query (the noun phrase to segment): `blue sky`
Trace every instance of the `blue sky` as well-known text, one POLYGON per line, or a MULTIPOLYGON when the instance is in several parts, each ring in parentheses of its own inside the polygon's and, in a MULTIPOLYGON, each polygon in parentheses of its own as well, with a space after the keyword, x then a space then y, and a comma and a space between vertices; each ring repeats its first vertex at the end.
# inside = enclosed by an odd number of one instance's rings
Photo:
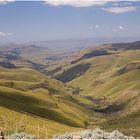
POLYGON ((21 42, 40 41, 55 40, 59 39, 78 38, 110 38, 114 37, 118 38, 123 37, 140 37, 140 2, 136 1, 135 2, 129 1, 117 1, 113 0, 113 2, 106 1, 90 0, 76 1, 78 0, 56 0, 34 1, 17 1, 11 0, 14 2, 8 2, 4 0, 0 0, 0 42, 21 42))

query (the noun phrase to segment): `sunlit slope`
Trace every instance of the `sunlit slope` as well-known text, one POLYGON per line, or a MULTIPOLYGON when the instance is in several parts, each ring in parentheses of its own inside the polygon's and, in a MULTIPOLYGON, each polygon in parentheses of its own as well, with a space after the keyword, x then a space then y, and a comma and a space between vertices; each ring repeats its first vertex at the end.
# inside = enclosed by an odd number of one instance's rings
POLYGON ((140 97, 140 51, 139 49, 140 45, 132 46, 127 45, 123 49, 123 45, 119 48, 115 48, 115 44, 110 50, 110 45, 101 46, 100 50, 103 49, 112 54, 106 54, 95 56, 94 53, 88 55, 84 55, 71 64, 69 67, 65 68, 65 71, 57 77, 60 80, 73 87, 77 87, 79 90, 78 94, 84 97, 89 99, 97 104, 97 108, 92 108, 96 111, 106 115, 108 121, 101 126, 105 128, 113 130, 118 129, 129 135, 130 134, 135 136, 139 136, 140 126, 140 97), (81 70, 79 74, 76 69, 79 65, 86 66, 88 64, 89 67, 84 71, 81 70), (71 77, 71 79, 68 78, 71 77))
MULTIPOLYGON (((109 83, 112 83, 112 81, 122 77, 126 74, 130 72, 130 73, 134 71, 134 76, 136 73, 136 78, 139 74, 139 68, 137 68, 137 65, 139 65, 140 57, 140 51, 127 51, 117 54, 113 54, 113 55, 97 57, 82 61, 82 62, 79 63, 86 63, 90 64, 90 67, 85 73, 69 82, 70 85, 77 85, 83 91, 79 92, 83 95, 86 95, 101 96, 96 92, 103 89, 100 87, 104 86, 109 83), (122 75, 121 73, 122 70, 122 75), (124 69, 124 73, 123 71, 124 69), (132 68, 129 68, 130 67, 132 68)), ((117 84, 112 85, 112 89, 113 87, 119 85, 120 82, 119 81, 115 83, 117 84)), ((135 81, 134 77, 130 75, 132 77, 133 81, 135 81)), ((104 91, 102 94, 106 94, 104 91)), ((132 81, 127 81, 127 83, 132 81)), ((129 74, 128 75, 129 77, 129 74)))
POLYGON ((84 74, 69 82, 70 85, 74 86, 76 85, 81 89, 80 94, 84 96, 91 96, 95 98, 100 98, 107 97, 110 102, 120 102, 122 98, 122 102, 127 100, 132 99, 132 96, 138 96, 139 98, 140 87, 139 82, 140 84, 140 51, 131 51, 133 50, 129 51, 122 52, 118 54, 108 56, 104 56, 87 60, 86 61, 80 63, 90 63, 91 65, 90 67, 84 74))
MULTIPOLYGON (((27 118, 30 118, 31 122, 29 122, 29 126, 35 121, 34 118, 40 118, 40 121, 44 121, 44 123, 51 122, 55 125, 50 127, 50 129, 58 132, 60 131, 61 132, 58 127, 60 123, 63 127, 63 128, 66 127, 66 130, 71 127, 80 128, 85 127, 83 122, 87 119, 88 115, 93 115, 93 111, 89 109, 87 109, 88 107, 91 103, 87 100, 81 97, 77 97, 77 96, 71 94, 71 89, 66 88, 62 83, 56 80, 49 78, 46 76, 35 70, 31 69, 24 68, 16 69, 6 69, 1 67, 0 70, 0 105, 2 109, 1 108, 0 114, 2 115, 11 113, 12 117, 11 119, 10 114, 9 116, 11 120, 13 117, 13 121, 16 117, 16 113, 22 114, 28 116, 27 118)), ((32 128, 28 128, 33 132, 32 128)), ((38 122, 40 124, 39 119, 38 122)))

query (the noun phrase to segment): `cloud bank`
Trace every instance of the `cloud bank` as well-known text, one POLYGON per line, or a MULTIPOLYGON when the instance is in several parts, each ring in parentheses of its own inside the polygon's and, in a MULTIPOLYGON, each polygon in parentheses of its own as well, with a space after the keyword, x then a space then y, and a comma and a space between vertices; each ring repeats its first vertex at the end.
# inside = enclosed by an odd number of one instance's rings
POLYGON ((117 13, 123 13, 135 11, 137 10, 137 7, 133 6, 132 7, 132 2, 134 2, 137 0, 129 0, 129 2, 124 0, 125 1, 121 0, 44 0, 45 3, 43 4, 54 6, 66 6, 81 7, 97 6, 102 6, 102 7, 109 3, 113 4, 112 5, 112 6, 105 8, 103 8, 101 9, 107 12, 119 14, 117 13))
POLYGON ((130 2, 134 2, 137 0, 129 0, 129 3, 127 0, 44 0, 45 4, 51 5, 54 6, 68 6, 81 7, 96 6, 102 6, 108 3, 114 3, 114 1, 117 5, 118 2, 123 2, 124 5, 128 5, 132 4, 130 2))
MULTIPOLYGON (((43 0, 44 2, 44 4, 54 6, 66 6, 81 7, 98 6, 102 6, 102 7, 107 4, 110 3, 113 5, 111 7, 103 8, 101 9, 107 12, 119 14, 119 13, 123 13, 135 11, 137 10, 137 7, 133 6, 132 7, 132 2, 136 2, 138 0, 128 0, 130 1, 126 0, 43 0)), ((15 2, 16 0, 4 0, 0 0, 0 4, 6 4, 10 2, 15 2)), ((18 1, 19 1, 21 0, 17 0, 18 1)))
POLYGON ((103 1, 97 0, 43 0, 45 1, 45 5, 46 4, 54 6, 64 6, 64 5, 77 7, 81 7, 96 6, 101 6, 107 3, 109 1, 105 0, 101 0, 103 1))

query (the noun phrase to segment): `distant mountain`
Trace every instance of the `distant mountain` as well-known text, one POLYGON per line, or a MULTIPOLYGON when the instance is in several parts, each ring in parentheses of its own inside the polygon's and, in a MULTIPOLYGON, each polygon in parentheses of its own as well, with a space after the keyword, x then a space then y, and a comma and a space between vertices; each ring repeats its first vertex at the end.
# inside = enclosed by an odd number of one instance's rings
POLYGON ((26 45, 12 44, 8 44, 0 47, 0 59, 1 65, 3 62, 3 66, 9 67, 5 65, 4 66, 4 62, 8 63, 10 69, 10 65, 14 65, 16 67, 25 67, 25 66, 30 68, 34 68, 41 71, 42 72, 47 74, 47 71, 49 71, 49 69, 56 68, 56 65, 57 67, 59 61, 64 60, 62 59, 67 58, 68 54, 64 52, 60 51, 62 50, 49 49, 46 47, 42 47, 35 45, 26 45))
POLYGON ((115 43, 119 42, 118 43, 122 42, 125 43, 135 41, 139 39, 139 38, 126 37, 122 37, 120 38, 89 38, 73 39, 68 39, 60 40, 44 41, 38 41, 26 43, 26 45, 30 45, 33 44, 41 47, 45 47, 50 49, 61 50, 68 53, 78 51, 82 49, 95 46, 107 43, 107 44, 111 43, 115 43))

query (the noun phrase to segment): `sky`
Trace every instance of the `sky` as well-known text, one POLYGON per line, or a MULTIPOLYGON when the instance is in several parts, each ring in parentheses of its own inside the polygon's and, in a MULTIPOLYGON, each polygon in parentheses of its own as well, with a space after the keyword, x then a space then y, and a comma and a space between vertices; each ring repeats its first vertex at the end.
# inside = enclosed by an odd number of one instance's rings
POLYGON ((18 42, 16 43, 23 42, 40 41, 57 40, 61 39, 90 38, 112 38, 131 37, 136 38, 140 37, 140 1, 132 1, 110 0, 112 1, 106 0, 101 1, 97 0, 55 0, 33 1, 26 1, 4 0, 0 0, 0 42, 18 42))

